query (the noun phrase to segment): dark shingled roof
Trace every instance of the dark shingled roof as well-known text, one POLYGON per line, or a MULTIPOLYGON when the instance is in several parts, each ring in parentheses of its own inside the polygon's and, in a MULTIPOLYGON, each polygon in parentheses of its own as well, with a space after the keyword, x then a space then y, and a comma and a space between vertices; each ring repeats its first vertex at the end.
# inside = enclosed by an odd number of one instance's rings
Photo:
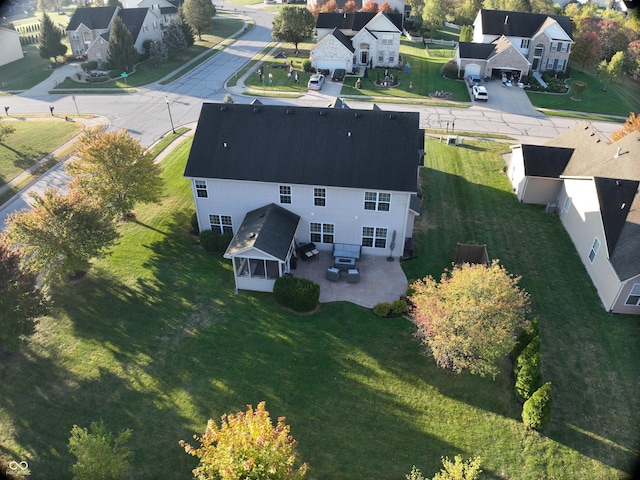
POLYGON ((255 248, 280 260, 285 261, 296 231, 300 217, 293 213, 272 203, 252 211, 248 212, 224 255, 228 257, 251 248, 255 248))
POLYGON ((109 23, 113 17, 114 13, 118 7, 111 6, 109 7, 85 8, 77 8, 73 14, 65 31, 75 31, 82 24, 83 24, 92 30, 101 30, 109 28, 109 23))
POLYGON ((330 35, 334 37, 351 52, 355 52, 355 48, 354 48, 350 39, 343 33, 337 28, 334 28, 330 35))
POLYGON ((496 10, 489 10, 481 9, 480 13, 481 17, 482 33, 490 35, 498 35, 513 36, 531 38, 549 17, 556 20, 569 36, 572 37, 572 27, 570 17, 564 16, 496 10))
POLYGON ((412 192, 417 192, 417 170, 420 158, 419 153, 424 143, 424 131, 419 128, 419 114, 415 112, 391 112, 367 110, 314 108, 276 105, 253 106, 249 105, 204 103, 202 109, 184 175, 193 178, 208 178, 360 188, 412 192))
POLYGON ((468 42, 459 42, 458 46, 459 50, 459 54, 460 58, 483 59, 488 59, 492 54, 495 48, 495 44, 488 44, 468 42))
POLYGON ((640 181, 614 179, 610 178, 594 177, 594 181, 598 197, 600 209, 610 257, 615 250, 618 240, 626 221, 637 192, 640 181))
MULTIPOLYGON (((348 30, 359 31, 376 16, 378 12, 365 12, 343 13, 319 13, 316 25, 316 29, 330 29, 337 28, 341 30, 348 30)), ((401 32, 403 27, 403 15, 395 13, 383 13, 401 32)))
POLYGON ((558 178, 564 171, 575 149, 570 148, 554 147, 536 145, 522 144, 522 149, 525 172, 527 176, 558 178))
POLYGON ((149 9, 147 8, 129 8, 129 9, 121 9, 118 15, 122 20, 125 25, 131 33, 134 43, 137 39, 143 24, 144 20, 149 9))

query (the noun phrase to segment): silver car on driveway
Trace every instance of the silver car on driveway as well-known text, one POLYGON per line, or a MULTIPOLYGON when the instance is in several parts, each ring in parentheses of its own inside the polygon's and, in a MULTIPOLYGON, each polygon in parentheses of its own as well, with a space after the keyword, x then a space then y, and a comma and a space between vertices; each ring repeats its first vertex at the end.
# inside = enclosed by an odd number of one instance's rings
POLYGON ((324 85, 325 77, 323 74, 313 74, 310 78, 308 82, 308 90, 321 90, 323 85, 324 85))

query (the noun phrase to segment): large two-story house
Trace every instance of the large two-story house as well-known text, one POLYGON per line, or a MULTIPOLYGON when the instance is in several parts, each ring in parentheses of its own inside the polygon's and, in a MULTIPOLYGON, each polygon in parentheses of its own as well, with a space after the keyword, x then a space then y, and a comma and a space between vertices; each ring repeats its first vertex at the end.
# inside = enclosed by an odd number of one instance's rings
POLYGON ((418 212, 418 170, 424 154, 424 133, 419 127, 419 113, 327 108, 204 103, 184 174, 191 182, 199 229, 233 233, 235 237, 225 255, 232 260, 237 288, 271 292, 275 279, 289 271, 296 244, 314 243, 318 250, 331 250, 335 243, 361 246, 362 255, 389 255, 392 240, 397 237, 396 253, 401 252, 405 239, 412 237, 414 219, 418 212))
POLYGON ((634 132, 613 143, 608 143, 590 124, 582 123, 570 129, 542 146, 522 144, 513 147, 507 172, 517 198, 525 203, 544 204, 549 212, 555 210, 572 241, 591 279, 606 310, 616 313, 640 314, 640 211, 640 132, 634 132))
POLYGON ((473 23, 473 42, 460 42, 456 48, 455 60, 460 72, 464 71, 466 75, 475 74, 484 77, 499 76, 506 71, 520 76, 532 72, 549 70, 566 71, 572 43, 572 26, 569 17, 564 16, 481 9, 473 23))
POLYGON ((74 55, 86 55, 88 60, 95 61, 100 64, 108 60, 109 36, 111 27, 116 16, 120 17, 127 28, 131 32, 135 48, 138 53, 144 53, 143 43, 147 40, 160 40, 162 36, 161 21, 159 15, 149 8, 135 8, 123 9, 115 7, 77 8, 71 18, 66 30, 69 38, 72 51, 74 55))
POLYGON ((389 67, 398 67, 400 60, 400 42, 403 25, 403 15, 399 13, 369 12, 357 12, 353 13, 319 13, 316 26, 318 40, 311 52, 311 60, 313 68, 332 70, 342 68, 349 72, 356 66, 389 67))

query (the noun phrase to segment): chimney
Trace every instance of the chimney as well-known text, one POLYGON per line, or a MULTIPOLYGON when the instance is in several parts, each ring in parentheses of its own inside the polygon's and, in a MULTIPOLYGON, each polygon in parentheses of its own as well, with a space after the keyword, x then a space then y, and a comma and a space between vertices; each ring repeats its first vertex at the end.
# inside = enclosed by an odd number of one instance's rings
POLYGON ((618 158, 620 156, 621 152, 621 147, 618 147, 617 150, 616 155, 615 153, 614 158, 618 158))

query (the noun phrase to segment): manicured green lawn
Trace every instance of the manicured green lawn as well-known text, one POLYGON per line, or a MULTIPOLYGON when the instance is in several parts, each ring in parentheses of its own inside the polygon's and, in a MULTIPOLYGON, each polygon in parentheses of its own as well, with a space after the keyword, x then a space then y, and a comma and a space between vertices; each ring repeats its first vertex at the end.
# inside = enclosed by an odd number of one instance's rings
POLYGON ((571 78, 566 82, 570 85, 575 80, 585 81, 587 88, 582 94, 579 102, 572 99, 573 91, 566 94, 550 94, 526 91, 534 107, 563 110, 576 111, 627 117, 630 111, 640 112, 640 85, 631 81, 624 84, 609 85, 606 92, 602 91, 604 84, 597 77, 586 72, 582 72, 574 64, 571 71, 571 78))
POLYGON ((187 233, 193 208, 190 185, 181 177, 191 142, 186 140, 164 163, 167 193, 161 205, 137 208, 137 220, 120 226, 123 236, 110 257, 97 262, 85 278, 61 286, 54 291, 55 311, 41 323, 31 344, 18 354, 3 356, 0 365, 0 455, 8 460, 28 460, 33 479, 70 478, 68 469, 73 460, 65 449, 71 427, 103 419, 111 430, 134 429, 134 479, 189 478, 194 462, 176 443, 204 430, 206 420, 265 400, 273 418, 286 414, 303 460, 311 463, 310 479, 400 479, 416 464, 429 477, 439 470, 441 455, 480 455, 489 478, 539 479, 544 478, 620 478, 638 450, 638 349, 640 338, 637 318, 604 315, 587 277, 556 217, 544 215, 539 208, 520 204, 513 198, 496 154, 507 149, 505 144, 473 142, 458 148, 427 142, 427 168, 422 173, 425 202, 416 233, 417 258, 403 265, 411 278, 438 273, 452 260, 456 241, 487 242, 491 258, 499 257, 511 272, 523 275, 522 285, 533 295, 535 313, 541 317, 544 377, 554 382, 556 408, 553 422, 545 436, 526 432, 520 421, 508 361, 497 381, 454 374, 436 368, 413 336, 414 328, 407 319, 378 319, 367 310, 345 303, 323 304, 315 314, 300 316, 281 310, 269 294, 233 293, 233 275, 228 260, 201 250, 187 233))
POLYGON ((46 69, 50 62, 46 59, 42 59, 39 54, 37 45, 22 46, 27 55, 23 58, 3 66, 0 69, 0 84, 7 84, 0 88, 0 92, 8 90, 25 90, 31 88, 47 78, 48 78, 52 71, 46 69))
POLYGON ((26 121, 18 121, 6 120, 4 116, 2 122, 15 127, 16 131, 5 139, 4 143, 0 145, 0 186, 4 184, 40 160, 45 156, 70 139, 82 130, 82 124, 60 120, 26 121))

